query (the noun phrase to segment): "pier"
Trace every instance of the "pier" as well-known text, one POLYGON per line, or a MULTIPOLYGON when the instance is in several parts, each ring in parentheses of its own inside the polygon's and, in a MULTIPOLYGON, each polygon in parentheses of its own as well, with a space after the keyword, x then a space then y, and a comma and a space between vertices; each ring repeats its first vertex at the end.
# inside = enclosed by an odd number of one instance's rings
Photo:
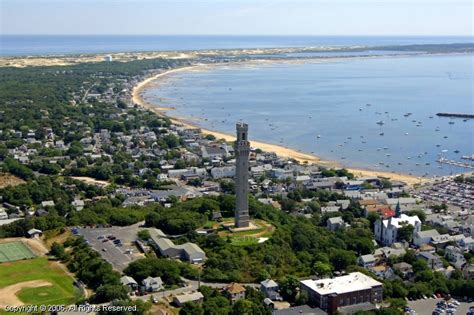
POLYGON ((465 163, 453 160, 450 160, 443 157, 441 157, 436 161, 439 163, 451 165, 465 168, 474 169, 474 165, 473 164, 465 163))
POLYGON ((456 113, 437 113, 436 115, 440 117, 444 117, 461 118, 474 119, 474 114, 470 114, 456 113))

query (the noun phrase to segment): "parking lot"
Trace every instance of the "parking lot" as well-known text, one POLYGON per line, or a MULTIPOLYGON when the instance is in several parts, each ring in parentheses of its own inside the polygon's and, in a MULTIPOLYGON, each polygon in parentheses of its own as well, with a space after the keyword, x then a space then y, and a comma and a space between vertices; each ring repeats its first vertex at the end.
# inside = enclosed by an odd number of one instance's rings
POLYGON ((474 209, 474 185, 469 183, 456 183, 452 177, 447 177, 425 186, 414 192, 414 196, 421 198, 424 200, 433 202, 437 204, 445 204, 456 207, 460 209, 474 209))
MULTIPOLYGON (((429 299, 421 299, 413 301, 408 301, 408 306, 415 311, 417 315, 432 315, 435 309, 438 302, 444 300, 441 298, 435 299, 431 298, 429 299)), ((461 302, 454 312, 455 315, 465 315, 469 312, 469 307, 474 306, 474 303, 461 302)))
POLYGON ((110 263, 116 270, 121 272, 127 267, 129 263, 137 259, 145 257, 139 251, 135 244, 137 233, 140 229, 140 222, 134 225, 123 227, 95 228, 76 228, 75 230, 77 234, 82 235, 92 248, 99 252, 104 259, 110 263))

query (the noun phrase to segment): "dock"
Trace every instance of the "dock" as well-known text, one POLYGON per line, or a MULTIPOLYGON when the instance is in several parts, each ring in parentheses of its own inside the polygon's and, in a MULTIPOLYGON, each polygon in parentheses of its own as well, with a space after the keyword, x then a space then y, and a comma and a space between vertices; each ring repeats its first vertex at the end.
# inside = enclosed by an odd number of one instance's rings
POLYGON ((465 163, 453 160, 450 160, 443 157, 442 157, 437 160, 438 164, 439 163, 451 165, 465 168, 474 169, 474 164, 465 163))
POLYGON ((459 118, 474 119, 474 114, 470 114, 456 113, 437 113, 436 115, 440 117, 446 117, 459 118))

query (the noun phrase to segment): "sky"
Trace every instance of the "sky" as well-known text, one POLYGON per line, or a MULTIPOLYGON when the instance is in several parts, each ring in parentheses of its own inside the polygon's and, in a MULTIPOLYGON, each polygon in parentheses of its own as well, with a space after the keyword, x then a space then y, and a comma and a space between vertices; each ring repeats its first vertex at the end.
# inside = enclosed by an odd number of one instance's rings
POLYGON ((0 34, 83 34, 170 35, 180 34, 251 35, 455 35, 472 36, 474 32, 473 20, 474 10, 474 0, 0 0, 1 25, 0 34))

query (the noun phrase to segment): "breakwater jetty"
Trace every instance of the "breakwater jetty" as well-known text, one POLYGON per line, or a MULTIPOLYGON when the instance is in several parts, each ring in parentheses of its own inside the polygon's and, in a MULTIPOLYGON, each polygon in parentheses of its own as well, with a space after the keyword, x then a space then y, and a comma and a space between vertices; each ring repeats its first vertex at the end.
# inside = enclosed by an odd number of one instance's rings
POLYGON ((456 113, 437 113, 436 115, 440 117, 446 117, 461 118, 474 119, 474 114, 470 114, 456 113))

